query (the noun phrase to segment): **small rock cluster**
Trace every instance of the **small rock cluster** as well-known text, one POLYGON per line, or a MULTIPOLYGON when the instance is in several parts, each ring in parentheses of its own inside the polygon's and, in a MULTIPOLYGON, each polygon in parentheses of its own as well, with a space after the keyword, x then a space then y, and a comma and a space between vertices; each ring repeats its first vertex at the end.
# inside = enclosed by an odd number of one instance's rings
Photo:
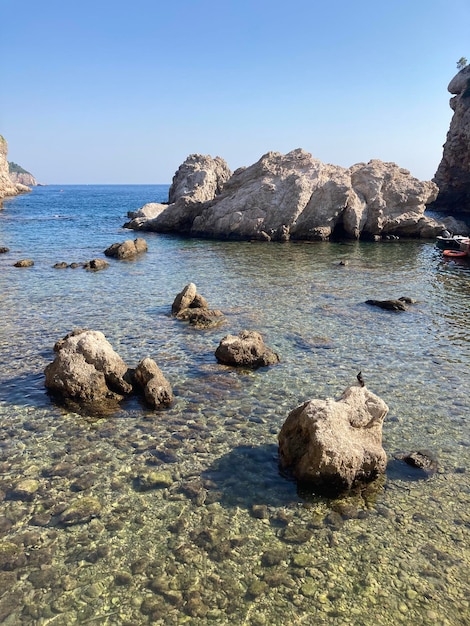
POLYGON ((198 328, 210 328, 219 325, 224 322, 224 318, 223 313, 219 310, 209 308, 207 300, 204 297, 197 293, 197 289, 195 283, 189 283, 176 297, 172 305, 171 314, 176 318, 187 321, 192 325, 198 328))
POLYGON ((102 332, 77 328, 55 344, 56 358, 45 369, 45 385, 54 394, 64 399, 82 404, 96 406, 119 401, 135 392, 142 394, 149 406, 154 409, 169 405, 173 399, 172 389, 155 362, 147 357, 140 362, 135 369, 130 369, 112 348, 102 332))

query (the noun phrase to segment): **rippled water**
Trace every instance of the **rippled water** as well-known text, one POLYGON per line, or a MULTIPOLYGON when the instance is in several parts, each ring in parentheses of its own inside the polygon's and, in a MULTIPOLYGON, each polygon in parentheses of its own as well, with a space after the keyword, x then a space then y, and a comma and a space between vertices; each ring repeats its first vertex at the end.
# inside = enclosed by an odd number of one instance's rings
POLYGON ((434 624, 450 625, 469 624, 469 524, 470 263, 444 260, 431 242, 271 244, 202 241, 145 233, 149 251, 134 261, 114 261, 105 272, 51 268, 57 261, 79 262, 102 256, 108 245, 137 235, 122 228, 127 213, 148 201, 165 200, 167 186, 37 187, 33 193, 5 202, 0 214, 0 245, 11 249, 0 257, 0 597, 0 623, 69 625, 208 624, 434 624), (277 435, 290 410, 310 398, 338 397, 361 370, 370 389, 391 407, 384 425, 384 446, 390 458, 387 476, 367 488, 335 502, 297 491, 295 485, 278 474, 277 435), (155 359, 172 385, 177 399, 170 409, 153 414, 132 399, 106 420, 81 416, 54 405, 44 390, 43 368, 52 360, 54 342, 77 326, 101 330, 130 367, 147 354, 155 359), (247 328, 259 331, 281 358, 281 365, 253 372, 239 371, 218 365, 213 354, 222 336, 247 328), (228 318, 224 326, 208 331, 196 330, 168 316, 175 296, 189 282, 228 318), (393 457, 419 447, 438 455, 440 469, 430 480, 419 480, 393 457), (411 296, 418 301, 404 313, 387 312, 364 304, 365 300, 411 296), (91 513, 84 523, 66 526, 59 521, 61 514, 78 503, 91 513), (23 257, 35 260, 35 267, 19 269, 12 264, 23 257), (139 488, 139 476, 145 476, 157 486, 147 491, 139 488))

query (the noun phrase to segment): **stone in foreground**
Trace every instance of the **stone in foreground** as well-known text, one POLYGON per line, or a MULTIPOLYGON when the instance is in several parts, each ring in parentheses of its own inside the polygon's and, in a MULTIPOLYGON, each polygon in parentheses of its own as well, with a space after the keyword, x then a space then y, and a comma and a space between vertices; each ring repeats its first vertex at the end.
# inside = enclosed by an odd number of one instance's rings
POLYGON ((243 330, 237 336, 233 335, 228 335, 222 339, 215 353, 216 358, 221 363, 241 367, 246 367, 254 369, 279 363, 279 356, 273 350, 266 346, 260 333, 253 331, 243 330))
POLYGON ((382 431, 383 421, 388 411, 388 407, 383 400, 371 392, 365 386, 355 385, 345 390, 339 400, 329 399, 313 399, 296 408, 290 413, 279 434, 279 452, 281 468, 290 470, 295 478, 300 482, 309 484, 315 489, 323 493, 334 494, 349 490, 357 483, 370 481, 386 470, 387 457, 382 445, 382 431))

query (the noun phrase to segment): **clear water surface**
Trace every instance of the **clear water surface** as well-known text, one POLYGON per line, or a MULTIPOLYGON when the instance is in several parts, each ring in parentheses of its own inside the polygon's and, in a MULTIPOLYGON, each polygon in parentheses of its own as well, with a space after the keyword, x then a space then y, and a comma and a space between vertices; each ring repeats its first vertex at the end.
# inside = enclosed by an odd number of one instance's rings
POLYGON ((81 262, 102 256, 106 246, 138 235, 123 228, 127 211, 167 197, 168 186, 48 186, 5 202, 0 214, 0 245, 11 249, 0 260, 0 623, 46 625, 232 624, 249 625, 343 624, 365 625, 427 624, 452 626, 470 624, 469 525, 470 263, 445 260, 431 242, 347 243, 243 243, 193 240, 144 232, 149 251, 133 261, 110 260, 110 268, 93 274, 82 269, 53 269, 55 262, 81 262), (347 497, 332 501, 297 491, 296 485, 279 474, 277 462, 277 435, 290 410, 310 398, 338 397, 360 370, 372 391, 383 398, 391 408, 384 424, 384 445, 390 460, 386 477, 347 497), (77 326, 101 330, 130 367, 147 355, 155 359, 172 385, 177 400, 167 411, 151 412, 134 400, 124 403, 117 413, 99 419, 70 412, 54 404, 45 391, 43 369, 53 358, 53 343, 77 326), (281 358, 281 365, 253 372, 239 371, 218 365, 213 354, 222 336, 245 328, 258 330, 281 358), (168 315, 177 292, 192 280, 211 305, 226 313, 225 326, 199 332, 168 315), (395 459, 397 453, 426 448, 438 456, 440 469, 430 480, 420 480, 395 459), (365 300, 411 296, 418 301, 401 314, 366 306, 365 300), (65 526, 57 521, 65 509, 89 506, 91 515, 83 523, 65 526), (159 487, 145 491, 138 487, 140 475, 162 477, 159 487), (32 268, 14 268, 15 260, 33 258, 32 268))

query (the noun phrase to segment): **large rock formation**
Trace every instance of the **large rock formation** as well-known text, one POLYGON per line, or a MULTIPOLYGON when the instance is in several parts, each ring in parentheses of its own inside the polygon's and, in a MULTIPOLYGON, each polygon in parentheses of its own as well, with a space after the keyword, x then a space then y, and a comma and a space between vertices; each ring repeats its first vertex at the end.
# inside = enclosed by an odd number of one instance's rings
POLYGON ((434 179, 440 189, 437 199, 430 207, 435 210, 457 213, 470 213, 470 64, 464 68, 453 78, 448 87, 448 91, 454 95, 450 100, 450 106, 454 112, 443 151, 443 156, 434 179))
POLYGON ((30 189, 23 184, 15 183, 11 180, 9 173, 9 167, 7 159, 8 145, 4 137, 0 135, 0 203, 3 198, 18 195, 18 194, 30 191, 30 189))
POLYGON ((318 399, 311 400, 291 411, 279 434, 279 447, 280 463, 283 468, 289 469, 298 481, 307 483, 324 492, 332 493, 350 489, 356 482, 369 481, 378 475, 385 472, 387 460, 386 454, 382 447, 382 427, 388 408, 384 401, 370 391, 361 383, 346 389, 338 401, 331 399, 322 400, 318 399))
POLYGON ((222 185, 215 185, 218 162, 207 157, 192 155, 176 176, 170 194, 170 204, 151 217, 140 216, 125 226, 132 228, 223 239, 298 240, 325 240, 336 235, 353 239, 374 238, 384 235, 433 237, 443 229, 442 224, 424 216, 426 204, 437 196, 437 188, 434 183, 419 181, 397 165, 376 160, 346 168, 322 163, 307 152, 297 149, 285 155, 274 152, 266 153, 255 165, 237 170, 228 180, 224 179, 228 172, 223 168, 222 185), (184 173, 189 169, 197 172, 198 176, 184 173))
POLYGON ((27 186, 37 186, 38 183, 33 175, 29 172, 17 164, 13 162, 9 162, 9 174, 10 178, 14 184, 21 184, 27 186))

